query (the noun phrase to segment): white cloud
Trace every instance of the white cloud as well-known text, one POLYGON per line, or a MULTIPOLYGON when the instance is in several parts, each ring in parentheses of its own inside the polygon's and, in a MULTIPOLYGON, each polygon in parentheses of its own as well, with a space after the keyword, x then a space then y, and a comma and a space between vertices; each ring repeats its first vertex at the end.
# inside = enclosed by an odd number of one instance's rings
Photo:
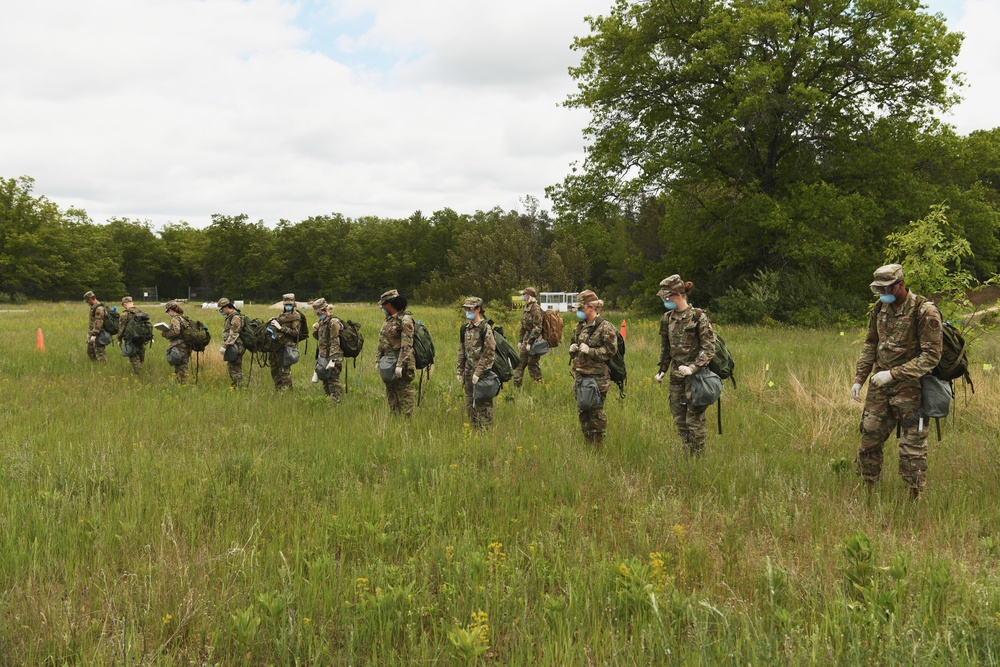
POLYGON ((945 120, 954 125, 960 133, 965 134, 978 129, 989 129, 1000 126, 1000 119, 996 111, 1000 104, 1000 42, 995 35, 996 26, 1000 24, 1000 4, 993 0, 966 0, 963 18, 952 29, 965 33, 965 39, 957 64, 957 70, 964 73, 966 85, 960 92, 964 99, 945 120))

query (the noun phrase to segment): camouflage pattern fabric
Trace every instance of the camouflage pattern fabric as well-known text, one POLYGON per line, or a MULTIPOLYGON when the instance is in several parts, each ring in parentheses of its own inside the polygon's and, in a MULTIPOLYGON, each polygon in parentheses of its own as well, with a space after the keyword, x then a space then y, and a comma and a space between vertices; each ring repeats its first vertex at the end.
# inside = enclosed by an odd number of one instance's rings
POLYGON ((183 355, 183 360, 181 364, 173 367, 176 381, 179 384, 185 384, 187 378, 189 361, 191 352, 187 345, 183 342, 182 335, 182 330, 188 326, 186 321, 182 315, 175 315, 171 317, 169 330, 162 332, 163 337, 168 340, 168 348, 177 347, 183 355))
POLYGON ((102 332, 106 311, 106 307, 99 301, 90 307, 88 330, 87 354, 91 361, 98 362, 106 362, 105 346, 97 343, 95 338, 102 332), (89 339, 91 337, 95 339, 93 343, 89 339))
POLYGON ((707 367, 715 353, 715 334, 707 315, 703 310, 688 306, 683 312, 669 311, 662 316, 660 325, 661 349, 659 371, 669 374, 669 404, 673 420, 685 452, 697 455, 704 451, 707 437, 706 416, 707 406, 695 407, 690 405, 691 391, 691 378, 680 375, 677 371, 678 366, 694 365, 698 370, 707 367))
POLYGON ((524 373, 526 368, 532 380, 541 381, 542 375, 539 363, 540 355, 533 355, 529 352, 531 346, 542 334, 543 313, 536 300, 526 305, 523 312, 519 338, 519 344, 529 349, 519 349, 520 362, 514 371, 513 378, 514 387, 521 387, 523 380, 524 373))
POLYGON ((481 319, 477 324, 467 324, 458 349, 457 362, 457 373, 463 376, 466 409, 470 424, 476 428, 487 428, 493 424, 493 397, 473 400, 473 375, 482 376, 486 371, 491 369, 495 358, 496 340, 491 327, 486 321, 481 319))
POLYGON ((237 354, 236 358, 227 362, 227 371, 233 387, 239 387, 244 384, 243 365, 243 357, 246 350, 239 337, 243 324, 243 315, 235 309, 225 317, 222 341, 224 347, 236 346, 237 354))
MULTIPOLYGON (((123 308, 119 323, 119 331, 117 338, 119 346, 122 346, 125 329, 128 323, 139 311, 135 306, 123 308)), ((140 371, 144 362, 145 354, 145 345, 135 347, 135 353, 128 358, 134 373, 138 374, 140 371)))
POLYGON ((327 396, 333 400, 339 402, 343 393, 340 378, 344 363, 344 357, 340 345, 339 337, 342 326, 342 322, 337 318, 328 315, 325 319, 317 323, 318 355, 336 363, 329 377, 323 381, 324 390, 327 396))
POLYGON ((884 444, 899 422, 901 430, 899 445, 899 473, 905 484, 917 494, 924 488, 927 468, 927 432, 929 419, 925 419, 921 430, 920 417, 922 404, 919 378, 931 371, 940 360, 942 348, 941 319, 940 312, 932 303, 910 292, 897 310, 884 303, 873 310, 863 349, 856 368, 855 382, 862 383, 873 373, 889 370, 892 378, 888 384, 878 387, 869 384, 860 425, 861 441, 857 458, 858 472, 867 484, 874 484, 881 475, 884 444))
POLYGON ((521 387, 525 370, 527 370, 531 379, 537 382, 542 382, 542 374, 539 363, 540 355, 536 355, 530 354, 530 350, 520 350, 519 353, 520 362, 514 371, 512 380, 515 387, 521 387))
POLYGON ((591 323, 582 322, 576 325, 570 345, 587 344, 590 349, 586 355, 578 351, 570 353, 574 377, 578 380, 584 376, 595 377, 602 397, 602 407, 591 410, 578 410, 578 416, 585 439, 592 444, 600 444, 603 440, 607 425, 607 418, 603 407, 611 382, 607 362, 617 351, 617 333, 613 325, 602 317, 597 315, 591 323))
POLYGON ((414 376, 414 370, 404 370, 402 378, 385 383, 387 401, 389 405, 391 413, 411 416, 415 405, 415 398, 412 383, 414 376))
MULTIPOLYGON (((291 367, 284 366, 284 349, 279 350, 268 354, 268 362, 273 382, 276 390, 287 389, 294 389, 291 367)), ((289 311, 284 311, 275 318, 279 325, 280 332, 284 337, 286 344, 295 344, 299 343, 301 314, 294 308, 289 311)))
POLYGON ((413 351, 413 339, 415 326, 412 317, 404 313, 398 313, 394 315, 387 315, 380 331, 377 352, 377 358, 387 355, 397 355, 397 368, 402 368, 402 377, 385 384, 386 394, 391 413, 396 413, 411 416, 415 403, 414 393, 411 384, 416 374, 415 359, 413 351))

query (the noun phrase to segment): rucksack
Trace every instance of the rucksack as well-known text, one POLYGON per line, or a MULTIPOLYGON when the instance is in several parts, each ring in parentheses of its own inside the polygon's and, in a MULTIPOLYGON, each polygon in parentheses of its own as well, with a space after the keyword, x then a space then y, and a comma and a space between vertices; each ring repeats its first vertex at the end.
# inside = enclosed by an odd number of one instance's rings
POLYGON ((148 313, 138 311, 131 316, 127 322, 122 333, 122 340, 127 343, 131 343, 134 345, 143 345, 153 340, 153 327, 148 313))
MULTIPOLYGON (((930 373, 942 380, 950 382, 960 377, 964 377, 974 393, 974 386, 968 371, 969 363, 967 355, 967 344, 961 332, 948 321, 942 321, 942 352, 941 357, 936 367, 930 373)), ((913 313, 913 322, 910 329, 908 347, 914 344, 914 335, 916 328, 916 323, 922 305, 930 300, 918 295, 913 313)), ((882 305, 880 300, 873 309, 873 318, 877 317, 882 305)), ((938 307, 932 303, 932 307, 938 307)))
POLYGON ((206 325, 199 321, 192 321, 187 316, 183 316, 186 326, 182 328, 181 335, 182 340, 189 348, 193 352, 200 352, 205 350, 211 339, 210 333, 206 325))
POLYGON ((423 369, 433 364, 435 355, 434 345, 430 334, 428 330, 421 320, 414 320, 413 349, 416 369, 423 369))
POLYGON ((256 334, 263 327, 263 322, 257 318, 249 318, 237 309, 236 314, 240 316, 241 320, 241 325, 239 333, 239 341, 243 344, 245 350, 252 353, 257 351, 256 344, 256 334))
POLYGON ((102 326, 102 330, 113 336, 118 334, 120 327, 120 315, 115 308, 115 310, 110 310, 102 304, 105 311, 105 315, 102 326))
POLYGON ((614 383, 618 385, 621 398, 625 396, 624 388, 627 381, 627 371, 625 361, 626 346, 625 341, 620 332, 621 331, 617 331, 617 351, 607 362, 610 374, 610 378, 614 383))
POLYGON ((252 352, 269 354, 281 351, 285 344, 285 336, 279 331, 275 331, 266 323, 259 320, 252 320, 249 327, 252 332, 253 338, 252 352))
POLYGON ((724 340, 717 330, 715 332, 715 353, 708 365, 709 369, 723 380, 730 379, 734 387, 736 387, 736 382, 733 374, 735 363, 731 354, 724 340))
POLYGON ((543 312, 542 329, 542 338, 553 348, 558 347, 562 340, 564 321, 557 311, 553 310, 547 310, 543 312))
POLYGON ((345 358, 357 358, 360 354, 363 348, 364 342, 364 338, 361 332, 361 325, 351 320, 339 320, 341 324, 339 336, 340 349, 345 358))
MULTIPOLYGON (((492 327, 492 321, 487 321, 494 333, 495 343, 494 359, 491 369, 498 378, 501 384, 505 383, 511 380, 514 370, 520 363, 520 358, 516 349, 506 340, 502 326, 492 327)), ((464 335, 468 325, 463 324, 460 330, 460 345, 464 344, 464 335)), ((480 336, 485 338, 485 329, 480 336)))

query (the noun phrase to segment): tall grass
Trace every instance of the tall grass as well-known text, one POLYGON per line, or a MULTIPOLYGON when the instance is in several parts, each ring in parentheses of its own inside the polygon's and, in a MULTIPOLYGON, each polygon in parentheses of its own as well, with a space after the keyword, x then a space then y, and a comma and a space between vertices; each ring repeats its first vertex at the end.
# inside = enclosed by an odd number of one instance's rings
MULTIPOLYGON (((928 492, 914 506, 896 474, 894 438, 887 445, 883 479, 869 499, 849 469, 857 447, 860 407, 848 398, 861 333, 726 327, 724 333, 737 360, 737 389, 728 384, 723 399, 724 435, 714 433, 715 408, 710 408, 708 453, 697 461, 685 458, 670 421, 666 389, 651 382, 658 355, 657 321, 629 320, 628 396, 608 399, 609 431, 602 450, 587 448, 580 436, 564 346, 543 359, 544 384, 504 390, 496 404, 496 427, 482 434, 465 427, 462 389, 453 380, 460 314, 442 309, 414 308, 435 335, 439 362, 412 420, 390 417, 373 360, 381 316, 375 307, 341 306, 336 313, 362 322, 367 346, 356 371, 348 362, 344 402, 332 405, 310 381, 312 349, 294 369, 295 392, 275 394, 266 369, 255 368, 249 389, 233 392, 217 352, 202 355, 198 384, 175 386, 158 339, 139 378, 110 346, 108 364, 96 367, 85 356, 87 306, 31 303, 27 312, 0 312, 0 664, 533 664, 993 664, 1000 649, 1000 518, 997 512, 999 389, 995 339, 983 337, 974 351, 976 392, 945 422, 942 443, 931 432, 928 492), (34 349, 39 326, 48 351, 34 349)), ((217 340, 223 318, 207 310, 203 316, 217 340)), ((249 315, 267 317, 270 311, 251 306, 249 315)))

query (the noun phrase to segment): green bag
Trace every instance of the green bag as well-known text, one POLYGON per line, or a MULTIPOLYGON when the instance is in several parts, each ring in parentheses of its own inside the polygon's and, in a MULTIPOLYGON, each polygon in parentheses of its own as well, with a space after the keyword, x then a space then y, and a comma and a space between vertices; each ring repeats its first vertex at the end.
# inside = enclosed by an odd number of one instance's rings
POLYGON ((103 305, 105 311, 105 315, 102 326, 102 330, 113 336, 118 334, 120 329, 120 315, 117 311, 117 307, 110 309, 103 305))
POLYGON ((625 396, 624 388, 627 383, 627 370, 625 362, 626 344, 619 330, 616 334, 618 343, 615 355, 607 362, 610 374, 610 378, 614 383, 618 385, 621 398, 625 396))
POLYGON ((345 358, 356 358, 361 354, 364 343, 364 338, 361 332, 361 325, 351 320, 339 320, 341 324, 339 338, 340 348, 345 358))
POLYGON ((240 315, 242 322, 239 334, 239 340, 243 345, 245 350, 252 353, 257 351, 257 335, 264 325, 263 321, 257 318, 248 318, 239 311, 235 311, 240 315))
POLYGON ((153 340, 154 336, 152 323, 149 314, 141 311, 138 311, 128 320, 122 333, 122 339, 124 343, 130 343, 134 349, 139 347, 153 340))
MULTIPOLYGON (((493 364, 491 369, 502 385, 512 379, 514 370, 520 363, 520 358, 515 348, 505 339, 503 326, 492 327, 492 321, 487 321, 493 330, 495 341, 495 351, 493 364)), ((463 324, 460 330, 460 339, 459 344, 462 346, 467 325, 463 324)), ((485 337, 485 329, 480 336, 485 337)))
POLYGON ((192 352, 200 352, 205 350, 211 340, 211 335, 206 325, 199 321, 192 321, 187 316, 183 316, 185 324, 182 328, 181 337, 184 342, 192 352))
POLYGON ((428 330, 421 320, 416 320, 414 324, 413 349, 416 369, 424 369, 434 363, 435 351, 433 342, 430 334, 428 330))

